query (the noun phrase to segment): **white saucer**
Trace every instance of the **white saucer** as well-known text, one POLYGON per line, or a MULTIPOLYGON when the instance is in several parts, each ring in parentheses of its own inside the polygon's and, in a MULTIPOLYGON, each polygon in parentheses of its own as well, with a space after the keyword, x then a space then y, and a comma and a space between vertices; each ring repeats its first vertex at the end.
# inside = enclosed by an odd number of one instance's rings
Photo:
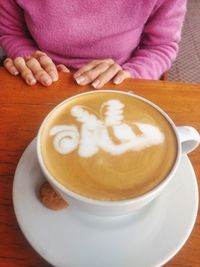
POLYGON ((54 266, 63 267, 153 267, 162 265, 172 258, 181 248, 191 233, 196 218, 198 206, 198 189, 195 175, 190 162, 187 156, 183 156, 180 166, 175 177, 165 190, 160 197, 153 201, 149 206, 144 208, 137 214, 114 218, 102 218, 82 213, 69 207, 64 210, 55 212, 47 209, 40 202, 37 196, 38 188, 44 179, 37 162, 36 153, 36 144, 34 140, 26 149, 20 160, 15 174, 13 188, 13 195, 14 207, 18 222, 25 236, 34 249, 45 259, 54 266))

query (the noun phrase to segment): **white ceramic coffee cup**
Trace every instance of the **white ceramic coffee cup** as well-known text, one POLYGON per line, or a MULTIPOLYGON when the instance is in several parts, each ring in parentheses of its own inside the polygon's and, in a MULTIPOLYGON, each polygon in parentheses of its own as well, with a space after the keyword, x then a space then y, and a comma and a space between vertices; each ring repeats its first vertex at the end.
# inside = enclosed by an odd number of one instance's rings
POLYGON ((100 216, 118 216, 127 214, 136 211, 149 203, 158 196, 167 185, 173 177, 179 165, 182 154, 186 154, 192 151, 199 145, 200 141, 200 136, 198 132, 192 127, 188 126, 184 126, 176 127, 172 120, 170 118, 164 111, 154 104, 148 100, 142 97, 129 93, 118 91, 110 90, 95 91, 87 92, 80 95, 91 94, 96 94, 104 92, 108 92, 125 94, 138 99, 142 100, 152 106, 160 112, 166 119, 169 122, 173 129, 177 139, 177 157, 173 167, 167 177, 163 181, 150 191, 138 197, 132 199, 116 201, 108 201, 96 200, 88 198, 73 192, 68 189, 58 182, 49 172, 45 166, 41 153, 41 132, 46 122, 51 116, 58 107, 71 100, 78 96, 78 95, 69 98, 61 103, 52 110, 47 116, 42 123, 38 133, 37 140, 37 155, 40 167, 46 178, 54 189, 60 194, 62 198, 68 202, 72 207, 80 209, 84 212, 100 216))

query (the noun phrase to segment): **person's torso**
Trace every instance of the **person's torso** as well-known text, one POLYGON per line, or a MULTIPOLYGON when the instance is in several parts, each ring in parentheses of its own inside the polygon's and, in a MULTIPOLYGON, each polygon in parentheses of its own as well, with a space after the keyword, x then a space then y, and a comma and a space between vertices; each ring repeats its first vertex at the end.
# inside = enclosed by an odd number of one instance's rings
POLYGON ((75 68, 79 67, 88 60, 103 58, 112 58, 121 64, 130 58, 133 52, 139 45, 144 26, 152 12, 156 4, 157 0, 126 0, 108 1, 100 0, 96 1, 82 0, 62 0, 58 1, 48 0, 35 0, 29 1, 21 0, 17 0, 18 5, 24 10, 24 16, 30 33, 37 44, 39 49, 49 53, 56 62, 67 64, 75 68))

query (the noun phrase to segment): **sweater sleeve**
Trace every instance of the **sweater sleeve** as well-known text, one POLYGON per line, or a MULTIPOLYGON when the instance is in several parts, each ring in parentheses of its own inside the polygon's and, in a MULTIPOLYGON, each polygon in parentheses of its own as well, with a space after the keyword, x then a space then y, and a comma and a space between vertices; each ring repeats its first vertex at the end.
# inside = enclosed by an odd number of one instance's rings
POLYGON ((145 24, 140 44, 138 48, 131 59, 124 63, 123 68, 124 70, 128 70, 133 78, 154 79, 159 79, 162 74, 169 69, 173 61, 175 60, 178 49, 178 43, 181 37, 181 31, 186 10, 186 0, 160 0, 154 9, 146 24, 145 24))
POLYGON ((24 18, 23 10, 17 5, 16 1, 12 0, 7 0, 5 1, 0 1, 0 45, 6 53, 8 57, 14 58, 18 56, 24 56, 32 54, 36 50, 38 49, 29 32, 24 18))

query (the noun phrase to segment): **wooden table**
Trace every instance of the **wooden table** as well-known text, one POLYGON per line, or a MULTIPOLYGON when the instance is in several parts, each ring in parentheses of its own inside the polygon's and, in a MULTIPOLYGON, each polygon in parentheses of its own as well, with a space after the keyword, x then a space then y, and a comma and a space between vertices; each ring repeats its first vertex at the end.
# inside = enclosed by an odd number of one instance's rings
MULTIPOLYGON (((2 68, 0 68, 0 267, 46 267, 50 265, 43 260, 31 247, 20 230, 14 214, 12 199, 12 186, 14 173, 18 162, 22 153, 31 140, 36 136, 38 128, 46 114, 57 104, 63 100, 71 96, 88 90, 92 90, 91 86, 79 87, 74 81, 71 75, 62 73, 58 82, 48 88, 38 85, 31 87, 27 86, 19 77, 14 77, 10 75, 2 68)), ((157 104, 167 112, 177 125, 190 125, 196 128, 200 133, 200 85, 154 81, 149 81, 128 79, 121 86, 116 86, 111 83, 105 86, 104 89, 122 89, 126 91, 132 90, 135 93, 145 97, 157 104)), ((200 267, 200 215, 199 213, 196 223, 191 235, 186 243, 179 253, 169 262, 164 266, 169 267, 200 267)), ((190 154, 190 158, 194 167, 198 179, 200 179, 200 147, 190 154)))

